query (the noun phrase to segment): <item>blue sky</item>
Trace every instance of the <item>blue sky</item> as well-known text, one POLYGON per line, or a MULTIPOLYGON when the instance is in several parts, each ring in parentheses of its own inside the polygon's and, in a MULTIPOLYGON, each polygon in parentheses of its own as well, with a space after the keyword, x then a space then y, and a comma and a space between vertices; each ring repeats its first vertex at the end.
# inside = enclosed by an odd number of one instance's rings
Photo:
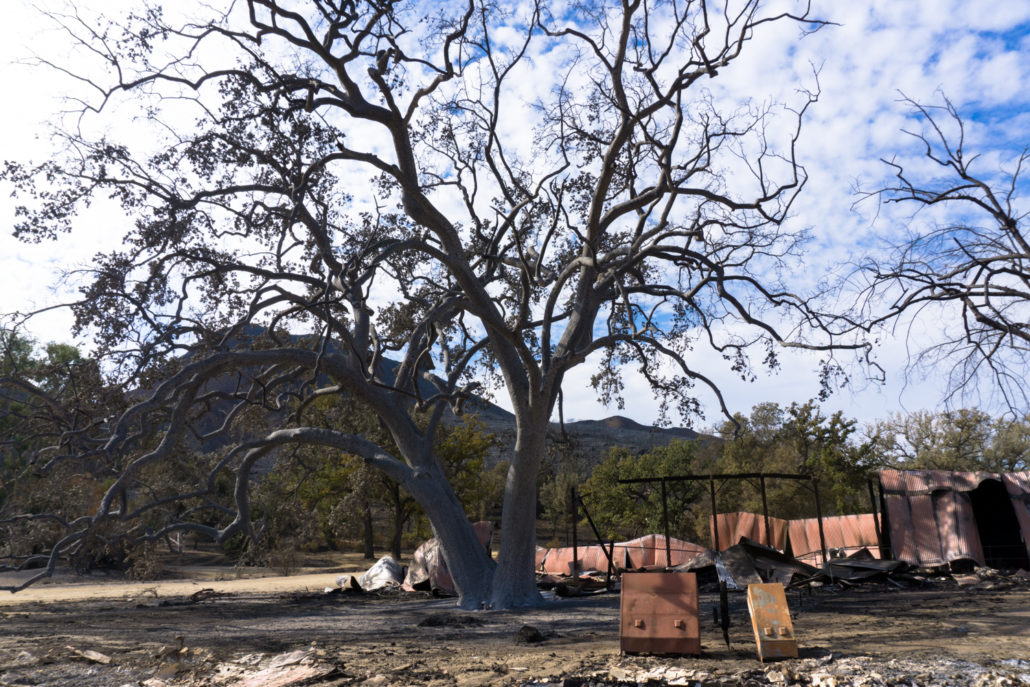
MULTIPOLYGON (((899 101, 902 93, 920 102, 938 102, 944 92, 968 119, 967 148, 982 152, 981 169, 987 177, 1006 167, 1030 140, 1030 0, 867 0, 850 4, 825 0, 812 3, 817 14, 838 23, 798 41, 796 27, 778 27, 755 39, 741 60, 712 84, 727 97, 746 95, 759 101, 790 101, 799 85, 813 86, 813 67, 818 68, 821 97, 809 112, 798 153, 811 178, 791 221, 812 231, 813 240, 797 277, 813 284, 849 260, 856 261, 929 216, 912 218, 892 209, 879 211, 869 203, 853 207, 855 187, 874 188, 891 172, 879 159, 895 157, 918 164, 919 146, 899 130, 916 125, 906 104, 899 101)), ((0 28, 0 80, 10 95, 0 131, 0 158, 22 160, 45 158, 50 146, 43 123, 52 119, 71 85, 57 75, 18 63, 31 59, 34 49, 60 60, 61 36, 47 28, 28 0, 14 0, 9 19, 0 28)), ((59 270, 85 262, 93 252, 116 241, 118 234, 100 214, 58 244, 22 245, 0 230, 0 311, 44 305, 60 295, 59 270)), ((939 370, 905 371, 910 347, 933 341, 944 320, 911 322, 911 336, 891 336, 876 352, 889 377, 884 387, 862 383, 833 397, 827 406, 867 422, 890 412, 937 407, 943 392, 939 370)), ((737 382, 715 356, 707 363, 702 354, 694 363, 719 381, 732 409, 746 412, 758 401, 803 402, 818 392, 813 358, 784 356, 781 372, 750 385, 737 382)), ((653 421, 657 406, 642 380, 628 377, 626 409, 602 408, 584 388, 591 372, 587 364, 573 373, 566 387, 566 418, 601 417, 619 412, 643 422, 653 421)), ((69 317, 55 312, 39 319, 32 330, 41 340, 68 340, 69 317)), ((78 0, 74 5, 85 14, 134 6, 130 1, 78 0)), ((11 226, 14 206, 6 189, 0 187, 0 225, 11 226)), ((708 421, 719 421, 713 405, 709 404, 708 421)), ((42 2, 43 6, 62 7, 64 3, 42 2)))

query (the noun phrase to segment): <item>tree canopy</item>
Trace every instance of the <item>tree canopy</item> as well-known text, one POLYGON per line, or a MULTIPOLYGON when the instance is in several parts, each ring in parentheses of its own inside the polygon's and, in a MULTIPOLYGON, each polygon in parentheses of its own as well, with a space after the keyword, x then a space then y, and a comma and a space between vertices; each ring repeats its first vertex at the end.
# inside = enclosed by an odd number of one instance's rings
POLYGON ((1030 408, 1025 381, 1030 370, 1030 245, 1025 234, 1027 211, 1023 206, 1028 189, 1022 173, 1030 154, 1027 143, 1002 172, 987 166, 999 151, 969 151, 966 120, 946 97, 940 104, 922 104, 907 100, 917 118, 918 128, 906 132, 916 140, 924 159, 904 162, 897 158, 885 161, 896 174, 889 184, 867 195, 885 203, 911 208, 911 220, 902 232, 894 228, 894 248, 885 258, 873 253, 867 257, 858 276, 863 282, 862 307, 865 326, 901 329, 907 337, 926 323, 941 334, 932 343, 912 345, 912 367, 943 376, 947 385, 947 398, 956 407, 966 404, 987 405, 1001 401, 1018 419, 1030 408))

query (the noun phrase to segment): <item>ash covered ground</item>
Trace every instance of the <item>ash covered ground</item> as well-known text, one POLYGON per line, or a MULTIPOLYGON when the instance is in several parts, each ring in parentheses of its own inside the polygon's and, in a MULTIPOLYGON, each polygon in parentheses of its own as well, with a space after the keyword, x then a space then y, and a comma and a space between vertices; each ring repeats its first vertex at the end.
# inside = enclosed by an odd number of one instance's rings
POLYGON ((712 617, 718 594, 701 594, 702 657, 622 656, 619 651, 617 593, 553 600, 542 608, 520 612, 463 612, 454 608, 454 600, 399 593, 358 595, 249 590, 170 595, 160 587, 139 586, 112 599, 64 600, 52 592, 46 600, 19 602, 8 597, 0 608, 0 685, 99 685, 287 687, 291 685, 527 685, 575 687, 586 685, 810 685, 816 687, 931 685, 1030 685, 1030 588, 1002 581, 961 587, 950 580, 902 591, 878 586, 787 593, 801 650, 801 658, 762 664, 757 659, 744 593, 731 594, 729 647, 712 617))

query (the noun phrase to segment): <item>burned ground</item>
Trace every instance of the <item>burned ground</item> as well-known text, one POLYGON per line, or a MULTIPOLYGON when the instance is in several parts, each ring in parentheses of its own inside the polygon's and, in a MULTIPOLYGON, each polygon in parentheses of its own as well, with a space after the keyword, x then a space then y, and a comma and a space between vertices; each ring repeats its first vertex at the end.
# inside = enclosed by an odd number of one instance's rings
POLYGON ((731 645, 727 648, 712 618, 718 595, 701 594, 702 657, 619 656, 617 594, 552 600, 544 608, 521 612, 459 613, 452 600, 405 594, 225 593, 162 597, 153 593, 104 600, 7 602, 0 609, 0 685, 251 685, 290 685, 280 666, 307 666, 313 677, 302 684, 335 685, 551 685, 703 684, 899 685, 903 684, 1030 685, 1030 589, 1021 584, 1009 589, 959 587, 950 579, 916 589, 894 590, 878 587, 788 593, 802 658, 763 666, 757 660, 743 593, 731 594, 731 645), (537 630, 542 641, 519 641, 527 625, 537 630))

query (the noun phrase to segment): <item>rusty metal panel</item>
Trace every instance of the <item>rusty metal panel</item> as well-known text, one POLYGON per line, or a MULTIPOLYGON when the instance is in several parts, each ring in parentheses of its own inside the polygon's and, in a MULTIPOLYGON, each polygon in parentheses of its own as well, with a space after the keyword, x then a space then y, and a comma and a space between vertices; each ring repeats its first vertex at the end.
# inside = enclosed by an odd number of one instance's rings
POLYGON ((625 653, 681 654, 699 655, 701 651, 698 612, 698 593, 695 573, 649 573, 628 573, 622 576, 620 606, 620 650, 625 653))
MULTIPOLYGON (((1014 496, 1022 498, 1030 497, 1030 471, 1021 471, 1023 472, 1003 473, 1002 480, 1006 487, 1010 496, 1014 496)), ((1030 504, 1028 504, 1027 508, 1030 508, 1030 504)))
POLYGON ((901 471, 894 469, 884 469, 879 471, 879 481, 886 493, 904 493, 906 489, 903 475, 901 471))
MULTIPOLYGON (((879 558, 878 542, 873 513, 823 517, 823 528, 826 545, 829 549, 843 549, 848 555, 863 548, 868 548, 874 557, 879 558)), ((792 551, 795 557, 811 564, 820 565, 822 560, 818 518, 790 520, 788 526, 792 551)))
POLYGON ((906 492, 910 494, 929 494, 932 490, 930 486, 934 481, 930 471, 924 470, 919 471, 903 471, 906 492))
POLYGON ((937 520, 932 496, 928 494, 915 494, 909 496, 916 548, 920 564, 930 566, 941 565, 945 563, 941 549, 941 541, 940 528, 937 520))
POLYGON ((968 492, 952 491, 939 491, 932 494, 942 549, 942 557, 946 562, 967 558, 971 559, 982 565, 985 559, 968 492))
POLYGON ((644 553, 643 559, 645 567, 652 567, 658 564, 657 534, 649 534, 640 538, 641 543, 644 553))
POLYGON ((974 514, 971 497, 968 491, 956 492, 956 515, 960 539, 960 547, 959 552, 962 556, 967 557, 983 565, 985 560, 982 543, 974 514))
POLYGON ((799 519, 788 522, 788 535, 794 557, 811 564, 813 558, 819 559, 815 564, 821 564, 821 550, 817 528, 813 537, 809 534, 808 519, 799 519))
POLYGON ((747 599, 757 646, 759 660, 764 661, 771 658, 798 658, 798 648, 785 596, 783 584, 778 583, 749 584, 747 599))
MULTIPOLYGON (((617 562, 625 559, 628 569, 634 569, 666 566, 666 540, 663 534, 650 534, 633 540, 616 544, 617 554, 621 548, 625 552, 622 557, 616 556, 617 562)), ((669 548, 671 555, 671 565, 676 566, 687 562, 708 549, 691 542, 669 537, 669 548)))
POLYGON ((787 531, 787 521, 769 516, 769 526, 771 530, 771 538, 766 532, 765 519, 762 514, 747 512, 736 512, 734 513, 720 513, 717 518, 710 517, 710 528, 714 542, 715 527, 718 526, 718 538, 720 550, 725 550, 739 542, 742 537, 783 551, 786 547, 787 531))
POLYGON ((628 567, 634 569, 646 567, 653 564, 654 558, 646 536, 618 544, 616 546, 624 548, 628 567))
POLYGON ((542 569, 545 573, 567 575, 571 575, 572 569, 573 551, 571 547, 562 547, 550 549, 542 563, 542 569))
POLYGON ((950 490, 933 492, 930 496, 934 509, 935 519, 939 526, 938 532, 941 548, 941 560, 945 562, 962 556, 957 555, 961 547, 957 523, 955 498, 956 492, 950 490))
MULTIPOLYGON (((545 557, 541 561, 539 549, 537 553, 538 561, 538 569, 546 573, 553 574, 572 575, 573 547, 562 547, 547 550, 545 557)), ((593 570, 605 571, 608 565, 607 558, 603 549, 598 545, 580 546, 576 551, 577 566, 580 571, 593 570)))
POLYGON ((885 496, 890 529, 890 536, 894 557, 898 560, 917 565, 919 561, 915 541, 912 535, 912 525, 910 507, 908 500, 904 495, 890 494, 885 496))
MULTIPOLYGON (((683 564, 691 560, 699 554, 707 550, 706 548, 688 541, 670 537, 668 541, 671 558, 671 565, 675 566, 683 564)), ((664 535, 656 534, 654 538, 655 552, 655 565, 666 565, 666 540, 664 535)))
POLYGON ((880 470, 879 477, 885 491, 889 493, 913 495, 918 494, 928 494, 941 490, 965 492, 975 490, 984 479, 1000 479, 996 473, 984 472, 929 470, 916 470, 902 471, 891 469, 880 470))
POLYGON ((628 569, 634 569, 644 568, 654 565, 654 535, 646 535, 629 541, 623 542, 616 546, 624 548, 628 569))
POLYGON ((593 546, 580 547, 578 551, 580 570, 594 570, 603 571, 607 569, 608 565, 608 561, 605 550, 599 545, 591 545, 593 546))
MULTIPOLYGON (((968 493, 978 487, 984 480, 1005 478, 994 473, 984 472, 912 471, 882 470, 879 476, 886 495, 894 555, 900 560, 918 565, 940 565, 957 559, 968 558, 983 564, 984 559, 983 549, 968 493)), ((1026 530, 1030 532, 1030 516, 1028 516, 1026 530)))

